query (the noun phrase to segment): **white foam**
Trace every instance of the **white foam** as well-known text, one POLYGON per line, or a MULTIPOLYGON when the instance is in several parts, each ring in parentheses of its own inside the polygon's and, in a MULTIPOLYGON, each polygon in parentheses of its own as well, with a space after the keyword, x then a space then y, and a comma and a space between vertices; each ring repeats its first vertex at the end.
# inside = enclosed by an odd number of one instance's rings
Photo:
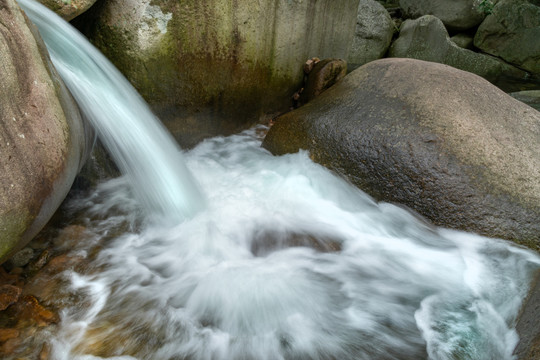
MULTIPOLYGON (((132 230, 106 245, 98 260, 107 266, 94 279, 110 289, 103 312, 93 322, 122 318, 124 322, 136 321, 142 327, 154 329, 160 345, 137 354, 137 359, 182 357, 225 359, 244 357, 262 359, 318 358, 361 359, 418 359, 429 355, 434 359, 446 359, 464 352, 472 359, 509 359, 517 338, 512 326, 534 269, 539 269, 538 257, 534 253, 513 247, 505 242, 454 231, 437 229, 417 219, 406 211, 388 204, 377 204, 362 192, 310 161, 306 153, 274 157, 260 147, 260 141, 253 130, 235 136, 208 140, 187 154, 187 162, 209 199, 208 209, 176 226, 152 225, 133 218, 133 199, 120 178, 101 185, 87 202, 78 202, 84 208, 104 211, 103 220, 92 220, 89 225, 96 233, 108 233, 119 224, 107 220, 105 214, 112 211, 123 223, 140 222, 132 230), (116 206, 108 204, 113 197, 116 206), (115 189, 122 195, 114 197, 115 189)), ((130 331, 113 325, 120 337, 130 337, 130 331)), ((62 325, 68 327, 75 319, 66 314, 62 325)))

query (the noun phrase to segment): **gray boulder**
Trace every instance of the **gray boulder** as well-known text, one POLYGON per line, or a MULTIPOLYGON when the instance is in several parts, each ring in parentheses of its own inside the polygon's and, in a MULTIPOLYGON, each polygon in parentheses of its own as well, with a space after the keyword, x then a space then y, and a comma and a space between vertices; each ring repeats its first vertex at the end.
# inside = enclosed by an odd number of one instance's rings
POLYGON ((36 0, 38 1, 52 10, 60 16, 67 21, 69 21, 83 13, 89 9, 97 0, 36 0))
POLYGON ((310 101, 332 86, 346 75, 347 71, 347 64, 344 60, 338 59, 325 59, 316 63, 313 68, 309 73, 304 89, 300 96, 300 103, 306 103, 310 101))
POLYGON ((432 221, 436 225, 512 240, 540 250, 540 127, 540 112, 514 99, 478 76, 445 65, 409 59, 390 59, 375 60, 357 69, 311 102, 294 111, 279 117, 264 140, 263 146, 276 155, 296 152, 300 149, 308 150, 312 159, 346 177, 354 184, 379 200, 406 205, 432 221))
POLYGON ((538 74, 540 74, 540 7, 532 4, 524 0, 502 0, 493 8, 493 12, 482 22, 474 38, 474 45, 485 52, 499 57, 528 71, 538 74))
POLYGON ((352 70, 366 63, 383 57, 389 48, 395 28, 394 24, 387 10, 379 3, 374 0, 361 0, 358 9, 356 28, 348 59, 349 69, 352 70))
POLYGON ((450 40, 454 43, 461 48, 470 50, 473 48, 474 42, 473 44, 474 38, 473 36, 466 33, 460 33, 451 37, 450 40))
POLYGON ((422 60, 436 62, 452 66, 456 68, 476 74, 484 78, 493 83, 497 83, 501 77, 508 78, 524 78, 528 75, 523 71, 489 55, 477 53, 470 50, 464 49, 455 44, 449 37, 448 33, 440 19, 431 15, 427 15, 415 20, 408 20, 403 23, 398 39, 392 45, 389 52, 390 57, 412 58, 422 60))
POLYGON ((480 24, 486 15, 485 13, 478 8, 479 0, 400 0, 400 6, 403 10, 406 17, 417 18, 426 15, 433 15, 441 19, 447 28, 453 30, 466 30, 474 27, 480 24))
POLYGON ((85 128, 77 107, 49 60, 45 47, 38 35, 14 0, 5 0, 0 11, 0 61, 1 66, 0 89, 0 116, 2 127, 0 134, 0 237, 0 263, 31 240, 47 222, 64 199, 93 142, 92 131, 85 128))
POLYGON ((142 95, 180 143, 185 146, 191 146, 206 137, 221 134, 230 134, 250 126, 262 118, 286 111, 291 107, 293 94, 300 88, 303 78, 303 63, 312 57, 346 59, 352 39, 359 0, 334 1, 244 0, 208 0, 179 2, 175 0, 152 2, 148 0, 106 0, 98 3, 78 21, 79 26, 93 42, 119 69, 142 95))

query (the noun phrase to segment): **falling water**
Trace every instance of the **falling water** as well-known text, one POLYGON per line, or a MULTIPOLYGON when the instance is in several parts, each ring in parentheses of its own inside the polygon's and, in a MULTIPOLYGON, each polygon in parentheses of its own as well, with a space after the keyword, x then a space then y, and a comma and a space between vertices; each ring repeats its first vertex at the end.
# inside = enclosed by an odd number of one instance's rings
MULTIPOLYGON (((401 208, 372 200, 369 196, 312 161, 306 152, 275 157, 260 147, 261 139, 256 128, 230 137, 209 139, 186 154, 187 166, 196 178, 188 184, 198 183, 207 197, 207 207, 181 222, 164 224, 148 221, 138 209, 155 196, 183 196, 169 182, 157 183, 154 172, 137 173, 128 167, 138 167, 138 161, 162 161, 156 157, 177 157, 178 149, 155 150, 162 142, 144 145, 141 150, 151 152, 151 159, 139 160, 140 152, 122 141, 109 147, 125 164, 128 175, 101 183, 89 197, 71 202, 72 213, 83 213, 84 223, 90 238, 72 251, 92 259, 92 272, 66 271, 63 275, 68 282, 64 290, 79 301, 64 309, 58 332, 50 338, 54 360, 124 359, 363 359, 510 360, 518 338, 514 328, 518 311, 534 272, 540 268, 539 256, 503 241, 466 233, 436 228, 401 208), (153 187, 132 192, 129 187, 134 175, 153 187)), ((85 77, 87 64, 103 60, 71 59, 78 50, 53 50, 70 83, 77 83, 76 93, 83 97, 82 108, 97 93, 106 93, 112 99, 103 119, 96 116, 97 128, 105 128, 107 122, 119 122, 107 113, 130 112, 116 139, 156 132, 151 128, 129 136, 123 133, 143 125, 133 124, 142 110, 131 112, 140 102, 131 103, 116 86, 124 83, 113 70, 112 76, 101 72, 85 77)), ((45 41, 64 44, 65 25, 33 12, 32 19, 41 18, 45 41)), ((172 207, 192 208, 191 200, 174 199, 172 207)), ((168 211, 164 206, 151 206, 151 210, 160 213, 168 211)), ((87 47, 81 37, 76 42, 77 47, 87 47)))
POLYGON ((97 131, 100 138, 123 173, 127 175, 133 190, 148 212, 154 216, 166 219, 178 220, 190 216, 203 207, 203 197, 185 166, 179 147, 150 110, 145 102, 118 70, 73 27, 44 6, 31 0, 18 0, 20 5, 34 24, 37 26, 50 54, 52 62, 73 95, 85 115, 97 131))

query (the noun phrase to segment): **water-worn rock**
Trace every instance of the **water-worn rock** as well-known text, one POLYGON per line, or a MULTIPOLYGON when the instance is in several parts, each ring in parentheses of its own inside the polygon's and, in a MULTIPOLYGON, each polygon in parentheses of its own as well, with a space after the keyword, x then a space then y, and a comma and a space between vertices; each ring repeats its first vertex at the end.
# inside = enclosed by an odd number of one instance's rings
POLYGON ((523 305, 516 324, 516 329, 520 338, 519 342, 514 352, 518 360, 536 360, 540 358, 540 328, 538 325, 540 321, 540 272, 533 283, 530 291, 523 305))
POLYGON ((59 320, 58 314, 44 307, 40 303, 34 296, 30 295, 24 295, 19 301, 16 305, 17 309, 16 310, 20 319, 19 322, 26 321, 34 322, 37 326, 42 327, 46 326, 52 323, 57 323, 59 320))
POLYGON ((10 285, 0 285, 0 311, 7 309, 11 305, 17 302, 21 293, 22 289, 18 287, 10 285))
POLYGON ((529 90, 527 91, 523 91, 511 93, 510 95, 518 100, 523 102, 539 111, 540 111, 540 90, 529 90))
POLYGON ((205 137, 220 134, 230 134, 249 126, 265 115, 288 110, 292 104, 291 97, 303 81, 303 64, 307 58, 346 58, 351 44, 359 0, 334 1, 242 0, 232 2, 228 0, 190 0, 186 1, 168 0, 153 2, 146 0, 109 0, 100 2, 76 21, 79 27, 126 76, 152 107, 179 142, 185 146, 193 145, 205 137))
POLYGON ((508 62, 518 66, 533 73, 540 74, 540 7, 532 4, 524 0, 506 0, 498 2, 493 11, 482 23, 478 29, 474 39, 475 46, 485 52, 501 58, 508 62))
POLYGON ((38 1, 52 10, 60 16, 67 21, 69 21, 83 13, 91 7, 97 0, 36 0, 38 1))
POLYGON ((27 265, 32 259, 34 255, 34 250, 29 247, 26 247, 21 250, 14 253, 6 263, 9 267, 10 268, 19 267, 23 267, 27 265))
POLYGON ((66 196, 93 140, 90 131, 83 123, 76 104, 59 78, 50 62, 43 43, 14 0, 4 0, 0 12, 0 115, 2 128, 0 132, 0 213, 0 262, 4 261, 9 254, 21 248, 43 227, 66 196))
POLYGON ((471 72, 483 77, 496 85, 500 78, 525 78, 527 73, 489 55, 477 53, 460 47, 450 40, 448 33, 440 19, 431 15, 427 15, 415 20, 408 20, 403 23, 400 32, 399 37, 392 45, 389 52, 390 57, 403 57, 435 62, 449 65, 462 70, 471 72))
POLYGON ((307 103, 339 81, 347 74, 347 64, 344 60, 338 59, 326 59, 316 63, 313 68, 309 73, 304 89, 300 97, 301 103, 307 103))
POLYGON ((309 150, 312 159, 347 177, 350 181, 379 200, 403 204, 415 210, 438 225, 513 240, 533 248, 540 249, 540 140, 540 112, 514 99, 480 77, 445 65, 409 59, 382 59, 367 64, 352 72, 334 86, 306 105, 277 119, 264 140, 263 146, 275 154, 291 153, 303 149, 309 150))
POLYGON ((406 17, 417 18, 426 15, 433 15, 441 19, 444 24, 448 29, 455 30, 466 30, 474 27, 481 23, 486 14, 478 8, 479 1, 474 0, 400 0, 400 6, 403 10, 406 17))
POLYGON ((0 343, 7 341, 7 340, 12 339, 18 337, 20 333, 17 329, 9 328, 0 328, 0 343))
POLYGON ((389 48, 395 28, 394 24, 387 10, 379 3, 374 0, 361 0, 358 9, 355 32, 348 59, 349 69, 352 70, 366 63, 383 57, 389 48))

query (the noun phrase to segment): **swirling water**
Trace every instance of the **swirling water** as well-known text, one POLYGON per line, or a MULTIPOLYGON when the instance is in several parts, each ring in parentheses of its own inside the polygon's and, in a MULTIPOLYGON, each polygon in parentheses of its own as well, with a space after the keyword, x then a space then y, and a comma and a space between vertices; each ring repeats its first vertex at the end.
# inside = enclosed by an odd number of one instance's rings
MULTIPOLYGON (((209 139, 186 154, 187 166, 182 161, 178 147, 167 145, 168 135, 158 135, 158 140, 142 146, 139 142, 153 132, 153 125, 139 124, 142 115, 149 110, 136 98, 126 98, 116 71, 100 65, 102 74, 86 76, 86 63, 102 64, 102 57, 71 60, 76 49, 65 51, 49 44, 58 42, 59 33, 68 32, 37 10, 28 14, 38 25, 64 78, 77 86, 73 91, 85 112, 102 106, 101 99, 85 100, 91 94, 104 92, 111 101, 102 112, 116 114, 111 118, 99 113, 93 117, 101 137, 119 138, 108 148, 127 175, 101 183, 87 198, 72 202, 72 211, 84 214, 86 227, 95 239, 73 250, 90 257, 91 244, 100 243, 98 254, 92 257, 95 270, 87 273, 65 272, 70 291, 81 301, 63 310, 59 329, 52 340, 52 359, 403 359, 510 359, 518 339, 514 327, 519 308, 534 272, 540 268, 539 256, 503 241, 434 227, 397 206, 374 202, 369 196, 310 160, 307 152, 275 157, 260 147, 261 139, 256 128, 230 137, 209 139), (112 133, 107 124, 124 112, 126 123, 118 124, 120 135, 112 133), (202 189, 208 204, 203 208, 196 184, 202 189), (146 168, 149 162, 161 163, 164 168, 146 168), (162 222, 157 219, 173 214, 174 221, 162 222), (132 138, 140 149, 124 142, 124 138, 132 138), (168 174, 166 180, 161 179, 161 170, 168 174)), ((27 0, 20 0, 27 11, 34 6, 27 0)), ((75 47, 82 46, 83 38, 76 38, 75 47)))
POLYGON ((400 207, 373 201, 369 196, 310 160, 306 153, 275 157, 260 147, 261 140, 253 129, 234 136, 207 140, 187 154, 187 162, 208 198, 208 208, 176 226, 156 226, 142 217, 124 178, 113 179, 100 185, 91 196, 72 205, 88 217, 87 226, 98 240, 122 227, 128 230, 106 242, 96 261, 101 270, 91 275, 69 273, 73 291, 82 293, 92 305, 67 309, 63 315, 61 331, 54 340, 54 354, 57 359, 424 359, 510 359, 518 338, 513 328, 520 304, 533 274, 540 266, 539 256, 501 241, 461 232, 435 228, 400 207))

